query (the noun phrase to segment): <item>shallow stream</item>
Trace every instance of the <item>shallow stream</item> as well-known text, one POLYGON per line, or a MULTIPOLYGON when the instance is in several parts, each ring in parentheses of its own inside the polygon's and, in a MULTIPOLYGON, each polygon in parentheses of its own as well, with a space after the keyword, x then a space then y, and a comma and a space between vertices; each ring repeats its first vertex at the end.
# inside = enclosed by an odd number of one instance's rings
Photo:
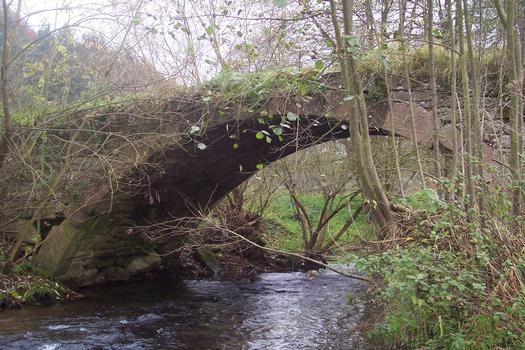
POLYGON ((273 350, 320 349, 326 350, 365 349, 377 349, 378 347, 366 341, 360 331, 367 314, 365 303, 359 300, 365 297, 366 286, 361 282, 343 277, 332 272, 322 272, 320 276, 311 279, 303 272, 262 274, 258 281, 247 284, 234 282, 201 280, 173 281, 149 281, 102 287, 84 291, 86 297, 80 300, 63 302, 50 306, 32 306, 18 310, 0 311, 0 349, 171 349, 205 350, 218 349, 269 349, 273 350))

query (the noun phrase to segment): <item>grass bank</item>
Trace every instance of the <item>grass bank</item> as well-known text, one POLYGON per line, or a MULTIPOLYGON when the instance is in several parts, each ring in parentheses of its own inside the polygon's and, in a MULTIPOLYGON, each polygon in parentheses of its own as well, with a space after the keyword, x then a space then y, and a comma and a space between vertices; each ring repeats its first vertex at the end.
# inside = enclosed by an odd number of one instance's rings
MULTIPOLYGON (((279 192, 274 195, 268 205, 263 215, 265 222, 265 226, 264 235, 269 245, 273 248, 295 253, 303 251, 303 243, 300 225, 295 210, 288 193, 284 192, 279 192)), ((362 238, 366 239, 371 237, 374 231, 369 222, 367 216, 363 214, 358 216, 354 222, 336 244, 337 250, 342 251, 350 245, 353 245, 362 238)), ((356 198, 347 208, 335 215, 328 225, 325 241, 330 240, 335 234, 344 224, 347 218, 362 204, 362 198, 356 198)), ((324 201, 322 194, 301 194, 299 197, 305 208, 308 212, 312 222, 316 222, 319 218, 323 207, 324 201)))

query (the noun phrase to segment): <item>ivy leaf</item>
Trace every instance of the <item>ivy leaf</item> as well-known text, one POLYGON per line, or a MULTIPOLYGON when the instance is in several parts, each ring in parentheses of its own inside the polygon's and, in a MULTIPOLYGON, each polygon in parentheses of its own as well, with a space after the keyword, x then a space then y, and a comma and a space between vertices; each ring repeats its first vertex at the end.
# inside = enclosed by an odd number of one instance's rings
POLYGON ((200 131, 200 127, 195 125, 192 125, 189 132, 191 134, 195 134, 199 132, 200 131))
POLYGON ((263 133, 264 132, 258 131, 256 134, 256 138, 259 139, 263 139, 265 137, 263 133))
POLYGON ((216 27, 215 25, 211 25, 209 26, 205 29, 207 34, 210 35, 211 35, 216 32, 216 27))
POLYGON ((141 19, 140 16, 136 16, 134 17, 133 17, 132 21, 132 25, 136 26, 140 24, 141 23, 141 19))
POLYGON ((438 28, 434 28, 432 31, 432 35, 437 39, 443 39, 443 36, 441 32, 438 28))
POLYGON ((279 8, 285 8, 287 5, 287 0, 274 0, 274 4, 279 8))
POLYGON ((286 117, 288 120, 294 122, 292 121, 297 121, 298 119, 298 115, 292 112, 288 112, 286 117))

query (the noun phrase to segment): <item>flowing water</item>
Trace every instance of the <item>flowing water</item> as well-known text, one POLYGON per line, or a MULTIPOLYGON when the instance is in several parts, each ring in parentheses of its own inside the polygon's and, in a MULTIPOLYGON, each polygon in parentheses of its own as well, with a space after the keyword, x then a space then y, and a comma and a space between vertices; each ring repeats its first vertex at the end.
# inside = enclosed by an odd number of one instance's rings
POLYGON ((311 279, 302 272, 262 274, 258 281, 249 284, 221 281, 192 280, 188 281, 149 281, 102 287, 85 291, 86 297, 80 300, 63 302, 50 306, 33 306, 18 310, 0 311, 0 349, 181 349, 209 350, 214 349, 269 349, 273 350, 320 349, 378 349, 372 344, 367 342, 359 331, 367 313, 365 303, 358 300, 364 298, 366 287, 363 283, 343 277, 331 272, 324 272, 318 277, 311 279))

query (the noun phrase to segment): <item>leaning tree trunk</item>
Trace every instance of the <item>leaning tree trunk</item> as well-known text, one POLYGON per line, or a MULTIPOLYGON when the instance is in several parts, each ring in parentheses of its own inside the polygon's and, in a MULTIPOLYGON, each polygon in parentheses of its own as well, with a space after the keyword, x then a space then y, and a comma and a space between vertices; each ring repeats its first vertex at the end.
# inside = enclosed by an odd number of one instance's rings
MULTIPOLYGON (((343 40, 343 36, 339 27, 336 12, 336 7, 335 0, 330 0, 332 21, 334 26, 342 70, 344 88, 346 95, 344 103, 348 105, 350 109, 350 124, 352 145, 354 150, 354 159, 357 175, 358 173, 360 186, 363 193, 368 200, 376 204, 375 217, 379 224, 386 229, 392 224, 394 219, 390 204, 385 192, 380 182, 372 156, 368 125, 368 118, 366 104, 361 81, 357 73, 356 64, 354 58, 347 48, 348 47, 343 40)), ((343 0, 344 38, 352 37, 353 33, 353 22, 352 18, 353 10, 353 0, 343 0)))

